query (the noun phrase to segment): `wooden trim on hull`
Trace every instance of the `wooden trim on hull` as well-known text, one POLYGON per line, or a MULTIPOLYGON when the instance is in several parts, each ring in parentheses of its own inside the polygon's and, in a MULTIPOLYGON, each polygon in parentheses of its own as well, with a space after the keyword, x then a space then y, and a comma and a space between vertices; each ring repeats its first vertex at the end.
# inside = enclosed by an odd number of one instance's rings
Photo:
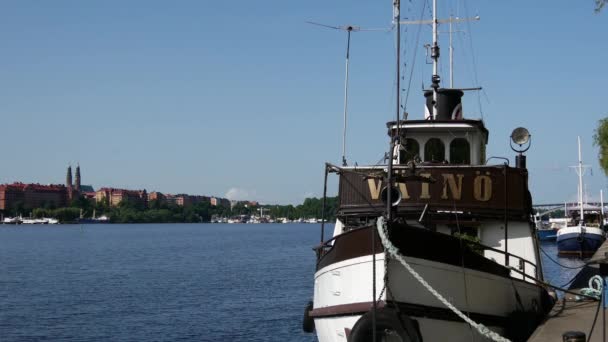
MULTIPOLYGON (((333 245, 320 259, 317 265, 317 271, 329 265, 342 261, 365 256, 372 255, 371 236, 372 232, 370 229, 373 227, 365 227, 351 230, 336 237, 333 245)), ((375 231, 375 253, 382 253, 384 249, 380 238, 375 231)))
MULTIPOLYGON (((338 316, 345 316, 358 315, 363 314, 373 309, 373 302, 363 302, 359 303, 354 303, 338 305, 330 306, 321 308, 317 308, 310 311, 310 317, 317 318, 324 318, 338 316)), ((385 306, 385 301, 377 301, 377 308, 381 308, 385 306)))
MULTIPOLYGON (((415 318, 424 318, 447 321, 458 322, 463 322, 461 318, 447 308, 429 306, 416 304, 397 302, 391 302, 387 303, 380 301, 377 305, 378 308, 387 307, 396 307, 399 312, 408 316, 415 318)), ((366 302, 362 303, 355 303, 331 306, 314 309, 310 312, 310 316, 316 319, 343 316, 361 315, 371 310, 373 306, 373 302, 366 302)), ((507 325, 507 317, 479 313, 462 311, 472 319, 487 326, 499 326, 503 327, 507 325)))
MULTIPOLYGON (((390 233, 390 239, 404 256, 432 261, 484 272, 503 277, 510 278, 510 269, 498 264, 471 250, 466 246, 461 246, 461 241, 457 238, 425 229, 403 226, 396 226, 390 233)), ((321 258, 317 266, 317 271, 334 263, 358 257, 372 255, 371 240, 372 228, 377 235, 375 226, 354 229, 335 238, 333 245, 321 258)), ((380 238, 376 235, 376 253, 381 253, 384 249, 381 244, 380 238)))

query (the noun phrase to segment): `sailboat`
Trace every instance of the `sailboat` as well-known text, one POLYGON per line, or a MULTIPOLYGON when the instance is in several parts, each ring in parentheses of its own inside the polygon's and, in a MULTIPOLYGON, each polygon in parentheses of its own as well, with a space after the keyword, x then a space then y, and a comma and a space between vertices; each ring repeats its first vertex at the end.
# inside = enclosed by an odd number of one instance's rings
POLYGON ((605 234, 602 228, 602 216, 598 207, 595 215, 597 224, 593 226, 590 219, 589 211, 585 209, 583 201, 583 179, 584 167, 582 163, 582 159, 580 137, 578 137, 578 164, 576 167, 578 178, 578 194, 579 214, 575 219, 575 224, 560 229, 557 233, 557 243, 558 253, 562 255, 572 255, 584 257, 592 255, 602 244, 605 240, 605 234), (586 210, 588 214, 585 215, 586 210))
POLYGON ((525 341, 543 319, 554 302, 544 285, 534 224, 531 218, 532 206, 524 146, 529 146, 530 135, 525 128, 515 129, 511 137, 517 148, 516 165, 501 164, 487 165, 486 149, 489 133, 482 120, 465 119, 462 108, 463 89, 441 88, 438 72, 439 46, 437 40, 437 25, 449 21, 437 19, 437 0, 433 0, 433 19, 421 22, 433 25, 433 43, 430 49, 433 65, 431 89, 425 91, 426 104, 423 119, 400 119, 399 79, 400 1, 395 0, 393 8, 397 48, 396 120, 387 123, 389 143, 385 164, 364 166, 325 165, 324 204, 327 193, 328 175, 336 174, 339 178, 337 219, 330 239, 325 239, 325 214, 322 218, 320 243, 316 248, 316 271, 314 275, 314 295, 304 310, 303 331, 315 332, 320 342, 419 341, 525 341))

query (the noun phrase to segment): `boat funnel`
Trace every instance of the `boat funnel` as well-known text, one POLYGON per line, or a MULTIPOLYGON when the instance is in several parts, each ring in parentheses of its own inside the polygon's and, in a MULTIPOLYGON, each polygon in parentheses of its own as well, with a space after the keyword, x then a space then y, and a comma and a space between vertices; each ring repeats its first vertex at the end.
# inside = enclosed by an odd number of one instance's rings
MULTIPOLYGON (((463 91, 456 89, 437 89, 437 117, 434 119, 443 121, 450 120, 459 120, 463 119, 461 98, 464 94, 463 91)), ((425 91, 426 104, 425 109, 425 119, 428 119, 432 117, 433 109, 433 91, 425 91)))

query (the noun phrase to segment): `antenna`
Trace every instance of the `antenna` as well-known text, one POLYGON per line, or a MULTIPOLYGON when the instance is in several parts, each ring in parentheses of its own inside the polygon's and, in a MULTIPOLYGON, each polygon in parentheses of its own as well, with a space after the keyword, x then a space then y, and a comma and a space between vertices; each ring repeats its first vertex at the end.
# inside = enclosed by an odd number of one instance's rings
POLYGON ((452 23, 456 23, 469 21, 480 20, 479 16, 467 18, 452 17, 451 14, 449 19, 437 19, 437 0, 433 0, 433 17, 431 20, 401 21, 401 24, 411 25, 432 24, 433 30, 433 42, 430 48, 431 50, 431 57, 433 60, 433 71, 431 88, 433 92, 433 110, 432 117, 435 121, 437 114, 437 89, 439 88, 440 78, 438 74, 438 62, 440 54, 440 49, 438 45, 438 24, 446 23, 450 23, 450 79, 451 87, 453 87, 453 58, 452 35, 452 23))
POLYGON ((344 102, 343 125, 343 133, 342 156, 342 165, 345 166, 347 165, 346 156, 346 141, 347 121, 348 99, 348 90, 349 70, 350 48, 351 32, 366 31, 384 31, 388 32, 389 29, 374 28, 368 29, 363 29, 358 26, 350 25, 336 26, 323 24, 310 21, 306 21, 309 24, 315 25, 331 29, 345 31, 347 32, 347 39, 346 62, 344 93, 344 102))

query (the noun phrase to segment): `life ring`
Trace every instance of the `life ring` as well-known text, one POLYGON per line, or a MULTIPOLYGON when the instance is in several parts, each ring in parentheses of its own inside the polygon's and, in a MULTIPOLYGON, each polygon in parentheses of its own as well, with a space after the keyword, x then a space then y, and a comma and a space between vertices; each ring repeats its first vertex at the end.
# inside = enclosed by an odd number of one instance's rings
POLYGON ((310 315, 310 313, 313 308, 313 302, 309 301, 305 309, 303 319, 302 328, 304 332, 308 333, 312 333, 315 329, 315 325, 314 320, 310 315))
MULTIPOLYGON (((376 309, 376 335, 379 341, 384 336, 398 336, 402 342, 421 342, 422 339, 414 321, 408 317, 403 315, 399 315, 395 309, 388 307, 376 309)), ((373 312, 369 311, 363 315, 354 325, 348 337, 348 342, 368 342, 372 340, 373 336, 373 312)))

